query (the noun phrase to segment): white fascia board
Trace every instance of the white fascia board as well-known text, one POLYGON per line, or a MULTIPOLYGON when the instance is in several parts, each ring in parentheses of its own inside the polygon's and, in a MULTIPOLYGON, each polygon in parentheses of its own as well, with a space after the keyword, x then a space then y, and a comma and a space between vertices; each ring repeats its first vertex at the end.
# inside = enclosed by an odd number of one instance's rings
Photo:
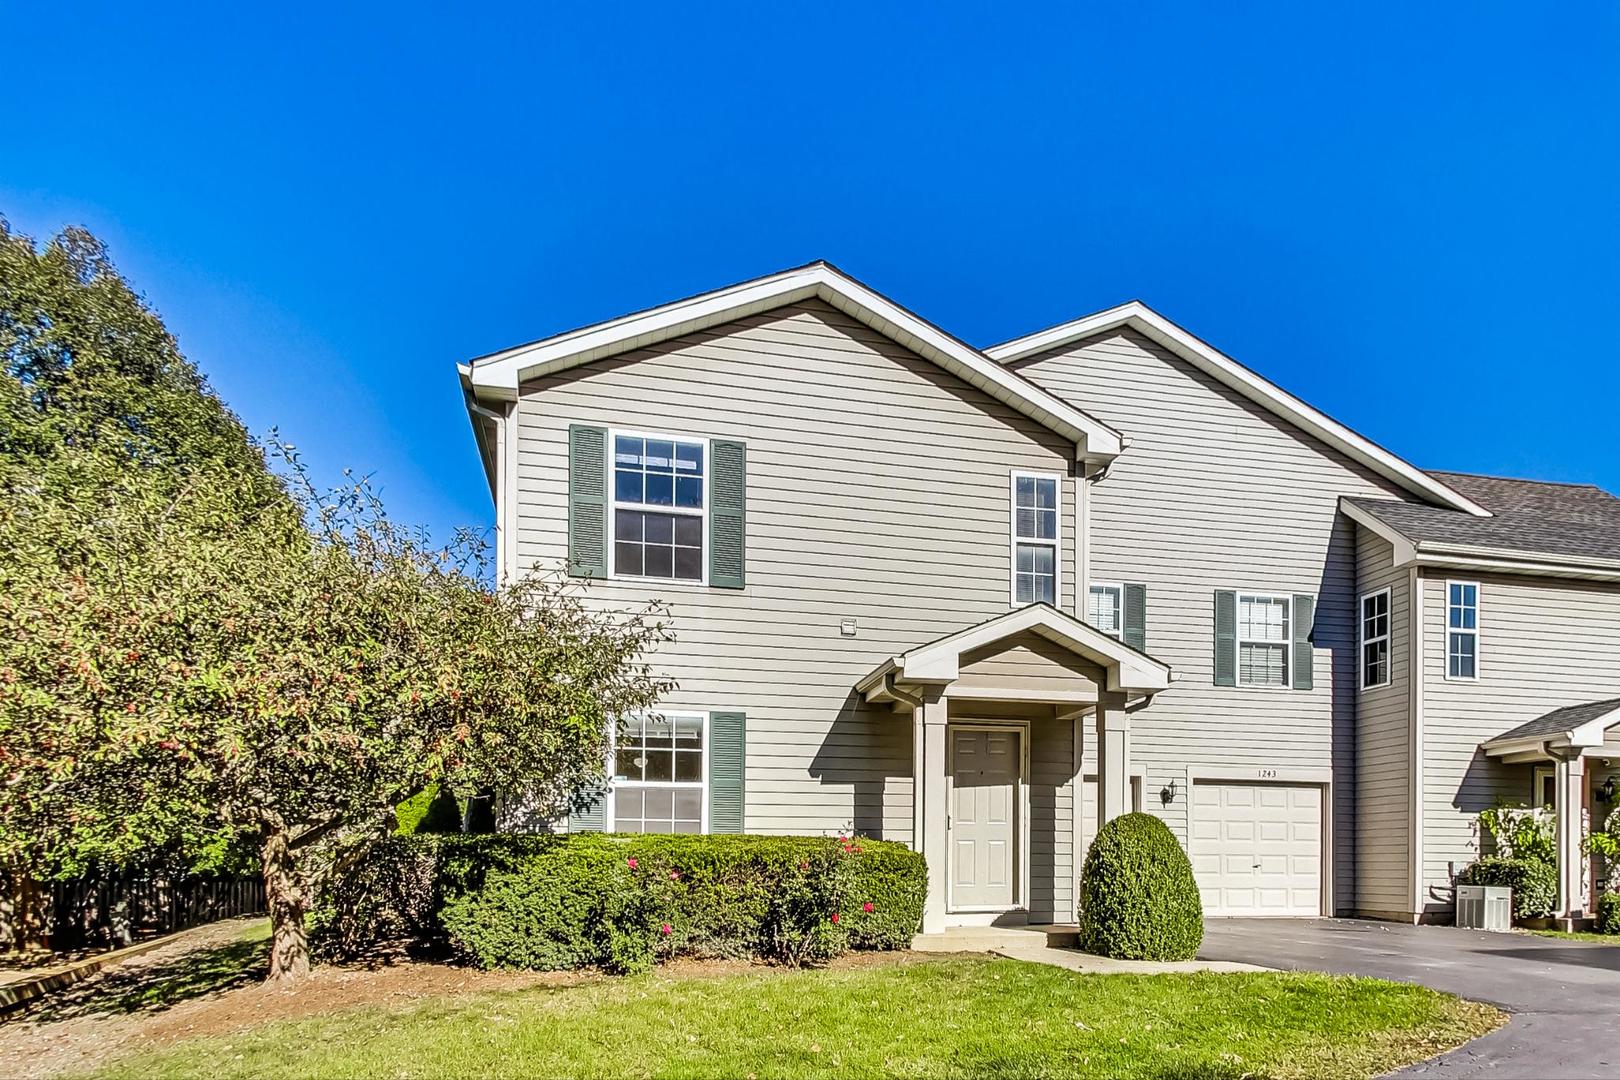
POLYGON ((1421 567, 1476 573, 1490 573, 1609 582, 1620 581, 1620 564, 1612 560, 1590 560, 1527 556, 1524 552, 1443 547, 1438 545, 1418 544, 1414 562, 1421 567))
POLYGON ((985 354, 1004 364, 1127 326, 1167 348, 1237 392, 1406 489, 1434 503, 1486 518, 1491 512, 1426 473, 1317 410, 1137 301, 1132 302, 986 349, 985 354))
POLYGON ((1392 567, 1400 567, 1414 560, 1416 556, 1416 547, 1409 539, 1369 512, 1341 497, 1339 504, 1340 511, 1357 524, 1364 527, 1391 544, 1393 551, 1392 567))
POLYGON ((1600 747, 1604 745, 1608 729, 1620 723, 1620 708, 1593 719, 1571 730, 1567 736, 1570 745, 1585 748, 1600 747))
POLYGON ((715 291, 480 358, 462 366, 467 380, 480 397, 515 399, 519 386, 530 380, 816 296, 907 348, 936 363, 1076 444, 1078 460, 1104 463, 1124 451, 1124 439, 1119 432, 1006 369, 974 349, 823 262, 715 291))

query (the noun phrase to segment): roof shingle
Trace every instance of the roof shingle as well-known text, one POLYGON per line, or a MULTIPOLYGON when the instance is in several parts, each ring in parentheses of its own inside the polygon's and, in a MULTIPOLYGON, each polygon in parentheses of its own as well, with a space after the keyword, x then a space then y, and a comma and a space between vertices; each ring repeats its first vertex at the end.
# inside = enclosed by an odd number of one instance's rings
POLYGON ((1620 698, 1560 708, 1525 723, 1489 741, 1498 742, 1553 736, 1570 732, 1584 724, 1620 709, 1620 698))

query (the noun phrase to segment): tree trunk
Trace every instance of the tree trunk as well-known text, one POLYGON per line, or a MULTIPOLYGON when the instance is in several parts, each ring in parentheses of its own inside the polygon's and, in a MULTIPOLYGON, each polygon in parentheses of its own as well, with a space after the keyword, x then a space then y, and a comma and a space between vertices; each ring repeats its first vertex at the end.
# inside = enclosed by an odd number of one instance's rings
POLYGON ((309 957, 305 921, 307 896, 295 869, 288 830, 267 825, 263 834, 262 861, 267 903, 272 925, 270 963, 267 982, 290 982, 309 975, 309 957))
POLYGON ((28 871, 23 863, 19 862, 5 868, 4 877, 9 886, 7 900, 8 911, 4 913, 11 923, 11 951, 20 954, 35 954, 50 951, 44 936, 47 891, 28 871))

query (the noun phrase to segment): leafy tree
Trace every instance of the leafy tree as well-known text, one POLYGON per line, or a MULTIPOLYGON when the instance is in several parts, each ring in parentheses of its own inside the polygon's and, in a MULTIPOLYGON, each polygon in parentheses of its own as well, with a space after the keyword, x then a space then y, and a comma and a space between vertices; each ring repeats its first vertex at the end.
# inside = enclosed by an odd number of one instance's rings
MULTIPOLYGON (((280 446, 285 483, 265 469, 254 445, 175 350, 164 369, 188 378, 128 378, 124 364, 101 390, 72 399, 45 391, 29 372, 13 375, 8 400, 24 422, 6 445, 7 485, 20 498, 0 517, 0 749, 8 783, 28 797, 0 811, 0 846, 37 869, 93 851, 99 858, 127 858, 157 838, 202 848, 249 836, 258 850, 273 923, 270 978, 294 977, 308 970, 304 922, 310 896, 396 825, 395 806, 429 782, 462 795, 521 790, 534 805, 562 810, 572 794, 600 778, 610 717, 650 707, 669 688, 640 658, 668 633, 657 607, 615 613, 588 606, 563 577, 533 575, 499 589, 490 588, 484 545, 470 533, 442 548, 391 521, 365 481, 353 481, 334 493, 318 492, 290 447, 280 446)), ((55 311, 96 308, 67 286, 29 325, 55 327, 55 311)), ((105 259, 73 275, 81 288, 107 288, 105 259)), ((75 386, 77 358, 32 367, 75 386)), ((44 334, 14 335, 34 355, 44 334)))

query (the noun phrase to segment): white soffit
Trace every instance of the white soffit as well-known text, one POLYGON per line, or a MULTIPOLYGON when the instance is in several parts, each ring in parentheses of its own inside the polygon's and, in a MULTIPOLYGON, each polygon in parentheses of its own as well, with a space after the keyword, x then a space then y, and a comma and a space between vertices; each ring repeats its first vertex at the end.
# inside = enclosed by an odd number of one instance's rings
POLYGON ((983 352, 1000 363, 1007 364, 1123 327, 1134 329, 1269 411, 1327 443, 1382 476, 1430 502, 1477 516, 1492 516, 1487 509, 1285 391, 1141 303, 1131 302, 989 348, 983 352))
POLYGON ((814 297, 819 298, 1074 442, 1083 460, 1108 461, 1124 449, 1122 434, 1046 391, 826 263, 818 262, 481 357, 458 366, 464 383, 475 396, 489 400, 513 400, 524 382, 814 297))

